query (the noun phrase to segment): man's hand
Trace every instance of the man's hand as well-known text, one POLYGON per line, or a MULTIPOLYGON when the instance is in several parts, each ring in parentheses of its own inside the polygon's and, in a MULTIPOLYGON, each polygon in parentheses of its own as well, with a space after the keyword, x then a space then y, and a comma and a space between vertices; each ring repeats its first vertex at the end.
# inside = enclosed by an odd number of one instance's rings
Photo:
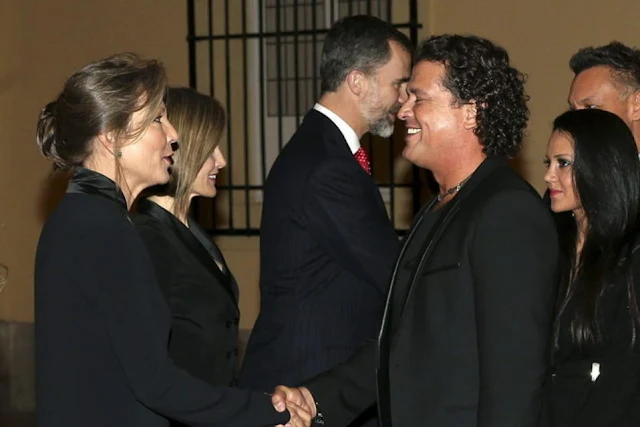
POLYGON ((313 417, 310 412, 306 409, 292 402, 287 401, 284 409, 279 409, 282 407, 276 407, 277 412, 282 412, 287 409, 290 415, 290 420, 284 425, 279 425, 275 427, 310 427, 313 417))
POLYGON ((315 417, 317 413, 315 401, 309 390, 305 387, 295 388, 291 388, 283 386, 278 386, 274 391, 272 398, 272 403, 278 412, 283 412, 285 409, 290 411, 291 419, 285 427, 310 426, 311 420, 315 417))

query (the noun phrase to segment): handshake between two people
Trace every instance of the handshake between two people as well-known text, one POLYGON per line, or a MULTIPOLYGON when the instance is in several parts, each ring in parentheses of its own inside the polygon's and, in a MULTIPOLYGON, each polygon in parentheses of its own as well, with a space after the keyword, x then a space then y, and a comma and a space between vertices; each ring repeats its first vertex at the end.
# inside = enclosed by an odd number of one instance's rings
POLYGON ((276 387, 272 395, 272 403, 275 409, 279 412, 289 411, 291 417, 288 423, 283 426, 280 425, 276 427, 309 427, 317 414, 317 410, 315 401, 309 390, 305 387, 293 388, 280 385, 276 387))

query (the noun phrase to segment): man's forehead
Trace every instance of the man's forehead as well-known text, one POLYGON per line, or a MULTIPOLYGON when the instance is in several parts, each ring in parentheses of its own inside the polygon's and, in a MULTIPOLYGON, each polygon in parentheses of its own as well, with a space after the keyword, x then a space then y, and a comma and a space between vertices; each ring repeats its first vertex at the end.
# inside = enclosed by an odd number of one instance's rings
POLYGON ((426 91, 430 87, 440 84, 442 75, 444 72, 444 67, 438 63, 427 61, 421 61, 423 62, 418 62, 412 71, 410 79, 408 83, 408 89, 413 90, 419 90, 426 91))
POLYGON ((604 91, 613 89, 617 89, 615 85, 613 73, 609 67, 601 66, 597 66, 585 70, 577 74, 574 78, 571 85, 569 96, 571 100, 577 101, 584 98, 595 96, 604 91))

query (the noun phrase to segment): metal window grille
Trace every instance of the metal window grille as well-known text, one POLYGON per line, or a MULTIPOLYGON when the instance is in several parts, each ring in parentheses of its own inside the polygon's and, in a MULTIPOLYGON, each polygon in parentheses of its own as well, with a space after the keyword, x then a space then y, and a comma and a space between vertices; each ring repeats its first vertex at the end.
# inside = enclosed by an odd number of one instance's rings
MULTIPOLYGON (((189 83, 191 87, 215 97, 223 103, 228 113, 226 136, 221 142, 221 149, 227 158, 228 166, 218 179, 218 195, 214 200, 200 199, 194 205, 194 214, 203 225, 217 234, 244 235, 259 235, 262 188, 271 165, 306 113, 319 97, 318 65, 324 37, 333 22, 343 17, 358 14, 369 14, 387 20, 406 33, 415 44, 418 40, 417 0, 187 0, 189 71, 189 83)), ((397 133, 389 140, 367 135, 362 142, 369 151, 372 162, 372 171, 388 206, 391 219, 400 234, 407 229, 411 218, 428 194, 426 175, 401 158, 402 136, 397 133), (403 218, 398 212, 409 212, 403 218)))

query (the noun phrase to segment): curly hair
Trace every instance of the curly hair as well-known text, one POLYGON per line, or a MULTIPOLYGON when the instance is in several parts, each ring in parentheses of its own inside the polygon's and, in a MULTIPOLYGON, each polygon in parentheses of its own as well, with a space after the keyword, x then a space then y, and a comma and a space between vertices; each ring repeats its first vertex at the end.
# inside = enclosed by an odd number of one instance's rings
POLYGON ((598 66, 606 66, 611 68, 619 82, 633 91, 640 90, 640 50, 629 47, 617 41, 613 41, 606 45, 598 47, 588 47, 581 49, 572 56, 569 64, 572 71, 577 75, 583 71, 598 66))
POLYGON ((483 147, 483 152, 489 156, 499 155, 513 157, 521 148, 529 115, 527 104, 529 98, 524 91, 525 76, 510 65, 508 54, 505 49, 485 39, 475 36, 469 36, 445 34, 431 37, 421 44, 416 55, 416 62, 425 61, 441 63, 445 69, 445 75, 441 84, 455 96, 456 105, 475 102, 477 113, 477 125, 474 131, 483 147))

